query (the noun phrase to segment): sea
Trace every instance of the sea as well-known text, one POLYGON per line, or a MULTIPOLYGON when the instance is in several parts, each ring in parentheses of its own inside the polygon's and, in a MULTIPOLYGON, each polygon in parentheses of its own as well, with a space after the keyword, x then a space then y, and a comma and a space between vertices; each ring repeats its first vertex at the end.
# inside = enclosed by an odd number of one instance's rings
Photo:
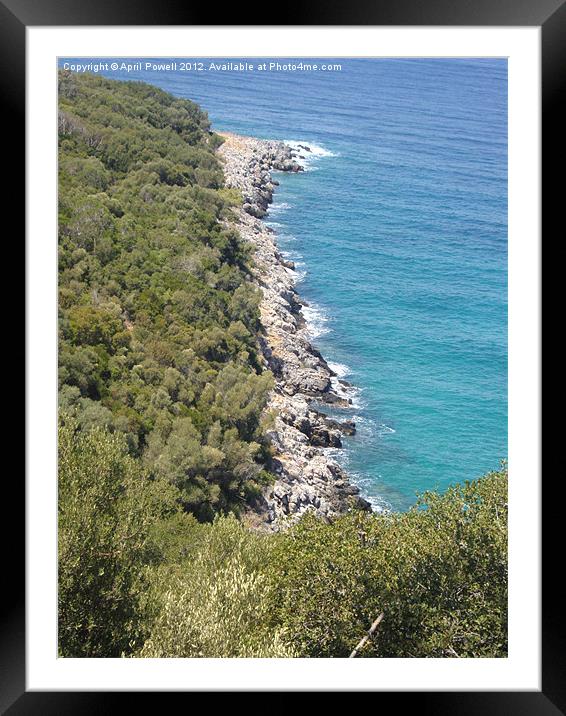
POLYGON ((178 96, 198 102, 208 113, 214 129, 307 145, 304 173, 276 175, 280 183, 266 220, 276 231, 283 255, 296 263, 298 292, 307 304, 305 312, 312 341, 348 386, 352 407, 333 411, 336 417, 354 419, 358 433, 345 439, 335 456, 377 510, 406 510, 414 504, 418 494, 475 478, 498 467, 507 454, 507 62, 503 59, 392 58, 388 59, 302 58, 232 58, 154 59, 155 69, 145 70, 146 58, 61 58, 60 63, 134 64, 134 69, 102 69, 100 74, 120 80, 144 80, 178 96), (278 63, 282 69, 258 70, 261 64, 278 63), (176 68, 159 69, 159 65, 175 62, 176 68), (210 62, 226 68, 209 70, 210 62))

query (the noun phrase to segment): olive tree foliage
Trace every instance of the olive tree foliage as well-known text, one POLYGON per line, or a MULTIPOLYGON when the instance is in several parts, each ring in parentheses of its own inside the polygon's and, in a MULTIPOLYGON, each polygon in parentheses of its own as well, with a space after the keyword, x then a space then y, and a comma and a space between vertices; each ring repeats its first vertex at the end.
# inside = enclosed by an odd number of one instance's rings
POLYGON ((381 611, 386 614, 376 636, 360 653, 359 657, 505 657, 507 650, 507 470, 503 469, 478 480, 450 488, 445 494, 426 493, 410 512, 381 515, 350 514, 329 525, 309 515, 277 541, 269 572, 273 587, 272 602, 274 623, 285 629, 301 656, 328 657, 347 657, 381 611))
POLYGON ((144 576, 145 567, 159 556, 150 536, 151 527, 162 517, 175 509, 175 493, 163 481, 150 481, 138 462, 128 456, 124 438, 98 427, 81 432, 75 419, 63 416, 59 430, 58 561, 59 644, 60 654, 66 657, 110 657, 128 653, 144 636, 144 616, 139 599, 148 586, 144 576))
MULTIPOLYGON (((285 532, 266 534, 251 530, 231 515, 204 524, 181 509, 185 493, 160 476, 149 479, 141 461, 128 455, 124 436, 97 426, 79 429, 76 418, 63 415, 60 432, 59 557, 59 648, 62 656, 211 657, 347 657, 379 613, 386 614, 375 636, 358 655, 362 657, 505 657, 507 644, 507 469, 450 489, 444 494, 426 493, 409 513, 383 514, 351 513, 328 523, 309 513, 285 532)), ((178 442, 191 439, 191 428, 178 442)))
POLYGON ((233 517, 217 517, 212 525, 198 525, 201 534, 196 555, 174 566, 162 567, 154 571, 151 598, 155 615, 148 639, 139 653, 140 657, 199 657, 286 658, 298 655, 288 641, 284 630, 271 623, 270 585, 265 569, 270 563, 270 555, 273 545, 273 537, 252 533, 233 517))
POLYGON ((144 657, 348 657, 379 613, 385 614, 375 637, 361 651, 357 657, 505 657, 507 649, 507 472, 505 467, 478 480, 453 487, 443 494, 426 493, 410 512, 391 514, 351 513, 328 523, 309 513, 287 531, 268 535, 251 532, 233 518, 217 518, 211 525, 181 524, 178 517, 161 527, 161 546, 169 556, 166 562, 151 572, 149 638, 137 655, 144 657))

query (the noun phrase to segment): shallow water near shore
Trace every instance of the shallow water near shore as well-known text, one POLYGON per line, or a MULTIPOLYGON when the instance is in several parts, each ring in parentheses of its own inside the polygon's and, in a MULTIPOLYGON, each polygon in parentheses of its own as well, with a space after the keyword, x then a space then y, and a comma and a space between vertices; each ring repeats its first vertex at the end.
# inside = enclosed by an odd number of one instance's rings
POLYGON ((505 60, 341 60, 343 71, 329 74, 155 73, 107 73, 115 79, 142 79, 202 105, 209 113, 215 129, 306 144, 310 147, 305 173, 276 175, 280 183, 267 219, 277 233, 281 252, 296 263, 299 294, 309 305, 305 312, 313 342, 340 378, 351 383, 352 408, 332 411, 338 419, 353 418, 359 427, 356 436, 346 437, 337 457, 375 506, 405 509, 415 502, 415 493, 475 477, 498 466, 507 453, 507 69, 505 60))

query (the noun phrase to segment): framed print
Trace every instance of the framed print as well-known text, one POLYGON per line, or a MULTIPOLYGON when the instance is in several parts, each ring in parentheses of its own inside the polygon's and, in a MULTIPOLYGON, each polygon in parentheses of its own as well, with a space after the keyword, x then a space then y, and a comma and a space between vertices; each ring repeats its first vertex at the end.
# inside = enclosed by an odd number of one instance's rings
MULTIPOLYGON (((278 25, 209 25, 201 12, 135 2, 136 8, 16 2, 0 3, 3 97, 13 127, 26 124, 26 593, 11 590, 2 633, 2 706, 7 713, 75 713, 117 708, 118 692, 259 691, 378 691, 431 713, 563 713, 564 634, 557 581, 540 548, 558 541, 557 494, 542 503, 540 413, 540 234, 559 207, 556 184, 540 179, 560 162, 561 117, 557 103, 564 74, 564 5, 556 0, 534 6, 399 3, 318 10, 278 25)), ((15 551, 12 575, 23 577, 24 554, 15 551)))

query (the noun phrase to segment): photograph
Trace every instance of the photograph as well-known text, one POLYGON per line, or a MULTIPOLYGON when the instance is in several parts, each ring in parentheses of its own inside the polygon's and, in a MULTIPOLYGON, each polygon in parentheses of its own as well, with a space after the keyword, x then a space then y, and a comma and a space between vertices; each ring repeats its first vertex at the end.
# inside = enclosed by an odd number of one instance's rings
POLYGON ((560 236, 563 113, 559 110, 565 63, 565 0, 540 0, 540 4, 403 2, 319 7, 290 20, 283 7, 279 25, 207 24, 208 9, 135 0, 130 5, 0 0, 0 92, 6 126, 7 208, 18 214, 18 186, 25 222, 25 480, 7 479, 5 503, 24 517, 9 542, 7 604, 0 614, 0 713, 10 716, 118 713, 164 695, 189 700, 192 693, 371 692, 390 708, 436 716, 558 715, 566 712, 563 594, 559 580, 561 480, 542 481, 541 374, 542 233, 560 236))
POLYGON ((57 645, 59 658, 382 659, 506 659, 508 654, 508 65, 507 57, 57 57, 58 346, 57 645))

